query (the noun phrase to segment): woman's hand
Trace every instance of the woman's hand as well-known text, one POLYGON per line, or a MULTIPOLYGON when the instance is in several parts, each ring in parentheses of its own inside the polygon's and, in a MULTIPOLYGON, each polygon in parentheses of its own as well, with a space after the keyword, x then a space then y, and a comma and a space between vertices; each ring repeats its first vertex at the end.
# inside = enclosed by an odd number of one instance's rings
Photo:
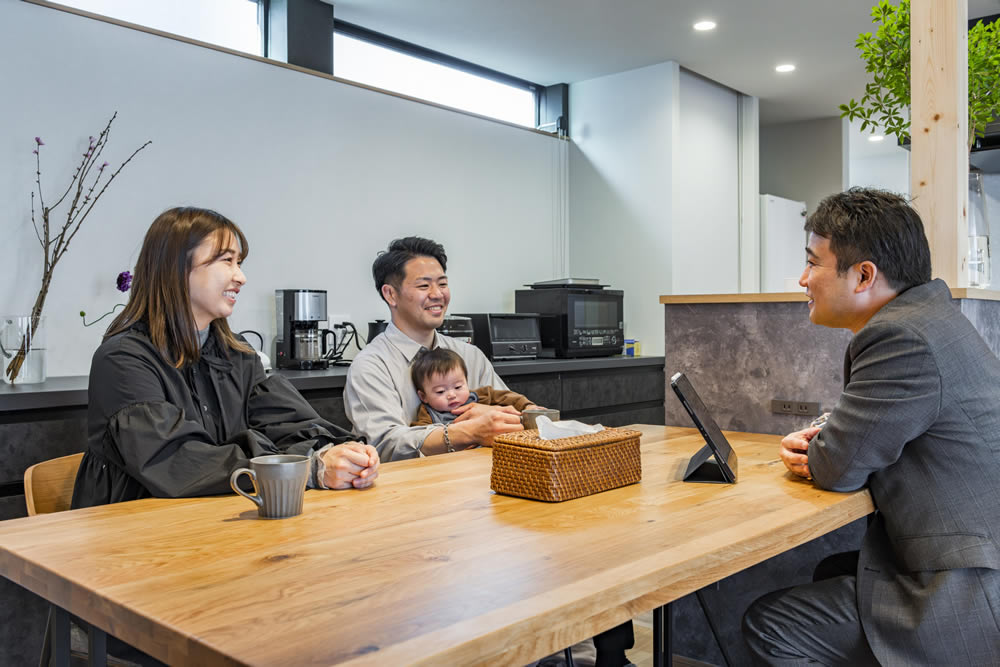
POLYGON ((323 452, 322 459, 325 467, 323 483, 329 489, 367 488, 373 485, 378 476, 379 458, 378 453, 373 446, 355 442, 348 442, 330 448, 323 452))

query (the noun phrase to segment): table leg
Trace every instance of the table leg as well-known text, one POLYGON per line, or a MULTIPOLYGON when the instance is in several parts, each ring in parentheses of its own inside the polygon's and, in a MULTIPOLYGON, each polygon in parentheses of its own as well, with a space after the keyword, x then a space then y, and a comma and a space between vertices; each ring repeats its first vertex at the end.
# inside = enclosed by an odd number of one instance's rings
POLYGON ((52 612, 53 624, 51 637, 52 647, 51 652, 53 663, 56 667, 69 667, 70 657, 70 618, 68 612, 56 605, 52 605, 52 612))
POLYGON ((90 625, 88 632, 88 641, 89 645, 88 658, 88 664, 92 667, 107 667, 107 636, 105 631, 90 625))
POLYGON ((673 654, 671 633, 672 623, 672 607, 669 603, 653 610, 653 637, 654 641, 653 662, 654 667, 671 667, 673 654))
POLYGON ((713 636, 723 658, 724 667, 731 667, 732 663, 726 647, 724 644, 711 614, 701 588, 695 593, 708 623, 713 636))

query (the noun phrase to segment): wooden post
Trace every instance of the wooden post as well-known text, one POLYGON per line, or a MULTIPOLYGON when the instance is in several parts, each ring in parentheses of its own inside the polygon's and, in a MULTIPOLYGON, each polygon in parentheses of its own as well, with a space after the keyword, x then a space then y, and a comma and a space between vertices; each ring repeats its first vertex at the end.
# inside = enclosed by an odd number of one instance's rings
POLYGON ((910 172, 911 192, 915 207, 922 217, 930 245, 934 276, 944 279, 950 287, 967 287, 968 221, 968 147, 967 143, 968 107, 968 72, 967 0, 911 0, 911 128, 912 146, 910 172))

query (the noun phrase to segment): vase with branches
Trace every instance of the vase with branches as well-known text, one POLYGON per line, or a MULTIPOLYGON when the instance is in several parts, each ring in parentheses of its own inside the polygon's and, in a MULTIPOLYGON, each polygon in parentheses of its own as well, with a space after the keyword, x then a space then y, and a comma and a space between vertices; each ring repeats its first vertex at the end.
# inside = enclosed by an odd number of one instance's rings
POLYGON ((97 136, 91 136, 67 187, 52 203, 46 203, 41 180, 41 153, 45 142, 39 137, 34 138, 34 153, 36 162, 35 187, 31 194, 31 220, 43 254, 43 268, 40 288, 30 313, 30 321, 17 349, 8 351, 10 360, 5 369, 5 378, 11 383, 15 382, 29 353, 31 341, 39 327, 44 306, 52 281, 54 270, 96 204, 125 167, 140 152, 153 142, 147 141, 136 149, 114 171, 108 170, 109 163, 101 158, 110 138, 112 125, 118 115, 116 111, 97 136), (56 212, 65 203, 64 213, 56 212))

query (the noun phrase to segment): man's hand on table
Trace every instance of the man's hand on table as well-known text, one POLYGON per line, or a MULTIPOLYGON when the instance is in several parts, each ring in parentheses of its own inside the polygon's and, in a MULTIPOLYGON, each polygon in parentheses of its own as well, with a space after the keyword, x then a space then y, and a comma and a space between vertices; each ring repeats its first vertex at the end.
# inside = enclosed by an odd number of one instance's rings
POLYGON ((450 427, 453 431, 458 430, 464 435, 463 440, 468 439, 471 443, 475 443, 485 446, 491 446, 494 436, 505 433, 524 430, 520 420, 520 412, 509 406, 489 406, 476 403, 471 403, 452 410, 453 414, 458 415, 450 427))
POLYGON ((378 453, 373 446, 355 442, 348 442, 327 449, 321 456, 325 467, 323 483, 327 488, 332 489, 366 488, 372 486, 378 476, 379 458, 378 453))
POLYGON ((808 448, 811 441, 820 431, 821 427, 810 427, 787 435, 781 442, 779 456, 790 472, 805 478, 811 479, 808 463, 808 448))

